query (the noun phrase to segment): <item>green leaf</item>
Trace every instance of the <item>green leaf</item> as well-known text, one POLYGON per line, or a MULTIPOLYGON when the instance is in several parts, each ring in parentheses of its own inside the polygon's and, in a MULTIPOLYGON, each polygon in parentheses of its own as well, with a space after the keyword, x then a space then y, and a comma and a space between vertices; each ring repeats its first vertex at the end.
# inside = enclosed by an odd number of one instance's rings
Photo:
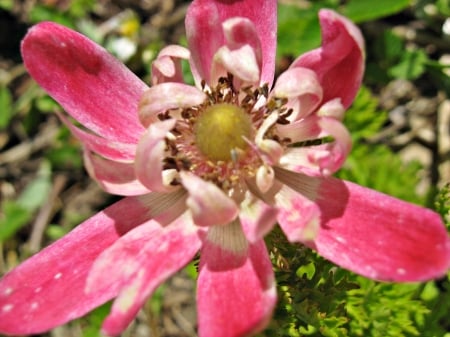
POLYGON ((12 96, 8 88, 4 86, 0 86, 0 129, 4 129, 8 126, 13 114, 12 103, 12 96))
POLYGON ((10 238, 21 228, 31 220, 32 216, 32 212, 26 208, 19 204, 13 201, 6 200, 2 202, 1 210, 0 223, 0 243, 10 238))
POLYGON ((417 49, 419 50, 405 51, 403 54, 399 63, 388 70, 389 75, 396 78, 411 80, 416 79, 424 73, 426 64, 428 62, 428 58, 426 54, 422 49, 417 49))
POLYGON ((388 0, 352 0, 348 1, 347 5, 343 8, 342 13, 353 21, 357 23, 373 20, 394 14, 406 8, 411 4, 411 0, 394 0, 396 1, 388 0))
POLYGON ((49 162, 43 161, 36 177, 31 183, 30 182, 17 200, 18 205, 32 212, 42 205, 47 199, 51 188, 51 168, 49 162))

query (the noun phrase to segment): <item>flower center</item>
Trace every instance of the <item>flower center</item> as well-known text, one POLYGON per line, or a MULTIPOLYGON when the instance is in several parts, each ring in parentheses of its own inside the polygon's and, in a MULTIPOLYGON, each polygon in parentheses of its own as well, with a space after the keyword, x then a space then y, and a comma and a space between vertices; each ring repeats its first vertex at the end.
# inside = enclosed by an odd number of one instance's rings
POLYGON ((194 129, 195 141, 198 148, 208 159, 219 161, 230 161, 233 157, 233 153, 245 150, 248 145, 244 138, 250 139, 252 131, 252 122, 245 110, 233 104, 227 103, 220 103, 208 107, 198 118, 194 129))

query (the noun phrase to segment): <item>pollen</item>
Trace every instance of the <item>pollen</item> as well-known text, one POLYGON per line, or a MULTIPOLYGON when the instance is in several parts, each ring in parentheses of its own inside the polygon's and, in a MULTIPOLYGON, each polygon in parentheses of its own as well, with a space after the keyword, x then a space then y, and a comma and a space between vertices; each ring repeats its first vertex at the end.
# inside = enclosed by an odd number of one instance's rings
POLYGON ((207 107, 198 117, 194 131, 196 145, 201 153, 203 153, 208 159, 216 161, 231 161, 234 157, 234 153, 245 151, 248 145, 245 139, 250 139, 252 131, 252 122, 250 117, 245 110, 236 105, 228 103, 221 103, 207 107))

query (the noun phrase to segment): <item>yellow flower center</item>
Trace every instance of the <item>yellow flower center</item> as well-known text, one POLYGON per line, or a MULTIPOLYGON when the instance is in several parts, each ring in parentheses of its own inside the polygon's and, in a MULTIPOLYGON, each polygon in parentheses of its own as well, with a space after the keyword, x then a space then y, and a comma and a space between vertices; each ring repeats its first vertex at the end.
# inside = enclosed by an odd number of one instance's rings
POLYGON ((221 103, 210 106, 200 114, 196 122, 194 131, 196 144, 199 150, 209 159, 219 161, 230 161, 233 157, 233 152, 240 150, 245 150, 248 145, 244 138, 250 139, 252 131, 252 123, 250 117, 245 110, 235 105, 227 103, 221 103))

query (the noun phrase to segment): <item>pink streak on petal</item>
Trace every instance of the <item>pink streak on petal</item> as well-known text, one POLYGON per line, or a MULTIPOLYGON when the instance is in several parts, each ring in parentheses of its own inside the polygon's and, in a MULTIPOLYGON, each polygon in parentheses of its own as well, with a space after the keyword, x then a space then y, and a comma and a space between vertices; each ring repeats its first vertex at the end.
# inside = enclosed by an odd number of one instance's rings
POLYGON ((357 27, 346 18, 330 10, 320 10, 319 15, 322 33, 322 46, 301 56, 292 63, 291 68, 296 67, 304 67, 314 70, 317 74, 323 88, 324 96, 323 101, 328 101, 335 98, 341 98, 343 106, 347 108, 352 102, 361 84, 364 70, 364 42, 361 33, 357 27))
POLYGON ((55 100, 59 102, 68 113, 86 127, 109 140, 126 143, 136 143, 140 135, 144 130, 138 120, 137 112, 139 99, 147 87, 144 83, 122 64, 102 48, 82 35, 55 23, 45 22, 37 25, 30 29, 22 42, 22 53, 25 65, 31 75, 55 100))
POLYGON ((82 316, 94 308, 109 300, 117 295, 117 290, 109 289, 102 292, 93 292, 87 295, 84 291, 87 276, 95 259, 106 249, 127 232, 133 228, 148 220, 145 209, 137 199, 130 197, 120 201, 87 220, 65 236, 29 259, 3 277, 0 282, 0 333, 18 335, 40 333, 71 320, 82 316))
POLYGON ((189 217, 184 216, 179 218, 167 226, 163 226, 152 220, 128 232, 100 255, 95 262, 88 279, 86 290, 90 293, 114 292, 119 294, 112 307, 111 312, 105 320, 102 329, 107 335, 118 335, 129 325, 148 298, 158 286, 174 273, 190 262, 201 246, 198 229, 190 222, 189 217))
POLYGON ((432 211, 394 198, 349 182, 342 181, 332 178, 323 179, 319 192, 319 197, 317 201, 322 213, 322 221, 319 233, 312 246, 324 257, 343 267, 370 278, 388 281, 423 281, 444 275, 450 269, 450 238, 438 214, 432 211))
POLYGON ((187 205, 191 212, 195 225, 202 226, 225 225, 236 219, 239 213, 239 209, 235 202, 213 183, 205 181, 199 177, 191 173, 185 172, 180 172, 181 182, 189 194, 187 201, 187 205))
POLYGON ((165 192, 173 190, 173 186, 167 186, 163 180, 163 155, 165 150, 166 144, 164 139, 170 130, 175 126, 176 120, 174 119, 170 119, 164 121, 155 123, 150 126, 140 141, 137 148, 135 164, 136 176, 142 184, 150 190, 154 191, 165 192))
POLYGON ((249 246, 248 256, 237 256, 220 248, 206 241, 201 252, 200 269, 197 294, 199 334, 200 337, 230 337, 247 336, 262 330, 268 324, 276 303, 276 291, 272 266, 263 240, 249 246))
POLYGON ((112 141, 91 133, 85 131, 77 127, 65 116, 61 114, 57 115, 70 130, 73 135, 89 150, 111 160, 122 162, 133 162, 134 160, 136 149, 136 144, 130 144, 112 141))
POLYGON ((93 154, 88 151, 84 151, 84 160, 85 166, 90 176, 107 192, 113 194, 125 196, 142 195, 150 192, 150 190, 143 185, 136 179, 134 163, 121 163, 102 158, 93 154))
POLYGON ((152 84, 154 85, 166 82, 177 82, 181 83, 184 82, 183 78, 183 74, 181 64, 181 60, 187 60, 190 58, 190 54, 189 50, 183 47, 175 45, 171 45, 162 49, 159 53, 157 58, 152 64, 152 84))
POLYGON ((171 109, 185 108, 200 105, 206 98, 206 94, 195 87, 181 83, 163 83, 148 89, 144 94, 139 104, 139 118, 142 124, 147 127, 152 123, 158 121, 157 115, 171 109))
POLYGON ((186 30, 189 46, 192 54, 192 58, 200 77, 204 79, 209 83, 214 82, 215 78, 211 78, 211 73, 213 56, 220 47, 225 45, 224 38, 224 34, 221 28, 221 24, 229 18, 238 17, 244 17, 250 19, 255 26, 262 48, 262 63, 261 82, 272 84, 274 75, 275 65, 276 34, 277 26, 277 2, 273 0, 219 1, 195 0, 190 4, 186 17, 186 30))

